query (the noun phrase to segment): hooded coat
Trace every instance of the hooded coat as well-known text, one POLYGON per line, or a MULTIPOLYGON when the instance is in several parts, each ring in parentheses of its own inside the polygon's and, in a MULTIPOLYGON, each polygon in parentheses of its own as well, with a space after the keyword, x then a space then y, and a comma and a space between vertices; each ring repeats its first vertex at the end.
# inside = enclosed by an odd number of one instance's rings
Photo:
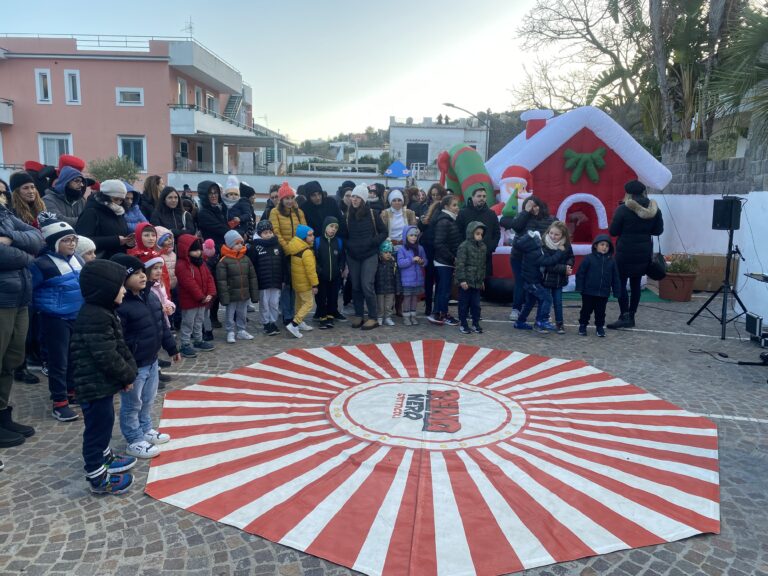
POLYGON ((255 190, 247 184, 241 182, 239 185, 240 197, 234 205, 228 209, 227 217, 231 220, 238 217, 239 221, 234 229, 247 241, 252 238, 255 228, 256 222, 255 213, 251 199, 255 194, 255 190))
POLYGON ((205 305, 203 300, 208 296, 216 297, 216 288, 214 280, 208 266, 204 263, 197 265, 190 260, 189 252, 192 244, 200 241, 192 235, 185 234, 179 237, 177 245, 177 259, 176 272, 179 290, 178 289, 179 305, 182 310, 197 308, 205 305))
POLYGON ((345 216, 347 238, 346 247, 348 257, 358 260, 363 260, 377 254, 380 245, 387 237, 387 231, 378 213, 363 203, 357 210, 351 207, 345 216))
POLYGON ((486 273, 486 261, 487 247, 483 239, 478 241, 474 239, 474 232, 479 228, 485 229, 485 233, 489 233, 486 227, 482 222, 476 221, 472 221, 467 224, 466 229, 466 238, 460 245, 457 252, 455 273, 456 283, 459 284, 466 281, 470 288, 482 289, 486 273))
POLYGON ((138 294, 127 291, 121 304, 117 309, 117 313, 120 318, 126 344, 139 368, 152 365, 157 359, 158 353, 161 347, 171 356, 177 355, 178 351, 175 340, 166 321, 161 302, 152 290, 151 284, 148 282, 146 287, 138 294))
MULTIPOLYGON (((141 208, 142 202, 142 195, 138 190, 134 189, 130 191, 133 195, 133 203, 125 211, 124 217, 127 225, 130 232, 135 232, 137 226, 141 223, 149 222, 148 217, 146 217, 141 208)), ((125 202, 124 202, 122 207, 126 207, 125 202)))
POLYGON ((337 219, 340 226, 343 218, 338 204, 332 199, 328 197, 326 192, 322 190, 322 199, 320 205, 315 205, 309 197, 311 192, 316 191, 314 187, 309 187, 310 182, 306 184, 303 192, 307 199, 302 206, 303 211, 306 219, 307 225, 311 227, 315 234, 316 238, 321 238, 324 234, 324 222, 327 217, 333 217, 337 219))
POLYGON ((401 283, 403 287, 424 287, 425 275, 424 269, 428 263, 426 253, 424 247, 418 244, 415 250, 407 245, 407 236, 409 231, 414 229, 418 231, 417 226, 411 225, 406 225, 403 231, 402 240, 402 247, 397 252, 397 265, 400 271, 401 277, 401 283), (414 263, 413 258, 417 256, 421 257, 423 261, 421 265, 414 263))
MULTIPOLYGON (((535 216, 530 212, 523 210, 513 217, 506 216, 500 219, 500 226, 514 231, 517 237, 531 231, 539 232, 542 237, 545 234, 549 227, 556 219, 554 216, 549 215, 545 204, 537 198, 533 196, 533 200, 540 208, 539 216, 535 216)), ((522 254, 517 252, 514 243, 513 244, 510 256, 512 260, 518 260, 522 258, 522 254)))
POLYGON ((228 222, 227 207, 221 202, 221 191, 217 183, 207 180, 199 183, 197 188, 199 203, 199 210, 197 216, 199 230, 204 239, 213 239, 217 253, 225 243, 224 236, 230 229, 228 222), (215 187, 219 192, 219 201, 217 205, 210 204, 209 193, 215 187))
POLYGON ((69 320, 75 320, 83 303, 83 298, 80 290, 79 277, 84 264, 81 258, 75 254, 66 257, 47 248, 30 266, 30 272, 32 277, 34 309, 49 316, 69 320))
POLYGON ((663 232, 663 220, 662 215, 655 201, 651 200, 645 196, 633 196, 627 195, 623 204, 618 207, 615 212, 609 228, 611 236, 618 237, 616 247, 616 261, 620 274, 625 277, 637 277, 645 274, 653 256, 653 243, 652 236, 660 236, 663 232))
POLYGON ((338 220, 332 216, 328 216, 323 221, 321 234, 315 238, 314 246, 317 274, 320 279, 327 282, 331 282, 341 277, 342 271, 346 265, 343 247, 343 242, 338 233, 332 238, 328 238, 325 234, 325 230, 327 226, 334 223, 338 225, 338 220))
POLYGON ((580 265, 576 275, 576 291, 591 296, 609 297, 612 290, 615 297, 620 294, 620 279, 617 264, 613 257, 614 249, 610 236, 602 234, 596 237, 592 245, 592 252, 584 258, 580 265), (606 254, 602 254, 597 251, 597 244, 602 241, 608 242, 609 250, 606 254))
POLYGON ((522 257, 522 278, 524 283, 533 285, 543 283, 543 275, 542 270, 547 267, 558 263, 560 259, 560 254, 545 254, 540 234, 536 231, 529 231, 529 232, 515 237, 513 246, 516 251, 522 257))
POLYGON ((566 244, 563 250, 552 249, 547 246, 545 241, 542 247, 545 256, 558 255, 559 259, 557 263, 551 264, 545 268, 543 275, 542 286, 549 288, 560 288, 568 285, 569 280, 567 272, 567 266, 574 266, 575 259, 571 244, 566 244))
POLYGON ((26 306, 30 303, 32 296, 32 281, 28 267, 45 245, 42 234, 36 229, 17 218, 4 206, 0 205, 0 236, 11 238, 11 245, 0 244, 0 308, 17 308, 26 306))
MULTIPOLYGON (((147 222, 142 222, 136 227, 135 236, 135 246, 127 251, 128 254, 136 257, 144 263, 151 259, 157 257, 162 257, 161 251, 157 245, 157 243, 151 248, 147 246, 143 243, 142 236, 143 231, 147 228, 155 228, 147 222)), ((162 274, 162 283, 168 297, 170 298, 171 280, 169 272, 164 263, 162 274)), ((159 233, 156 237, 159 238, 159 233)))
POLYGON ((175 289, 177 285, 177 280, 175 272, 177 257, 175 250, 175 238, 169 229, 160 226, 156 226, 156 230, 158 238, 158 248, 164 261, 170 280, 170 288, 175 289), (162 246, 160 241, 165 234, 170 234, 173 245, 168 251, 162 246))
POLYGON ((96 253, 99 258, 109 259, 113 254, 126 252, 127 247, 120 244, 120 236, 128 236, 129 230, 124 216, 116 214, 109 206, 110 198, 98 193, 89 197, 84 209, 77 222, 75 228, 77 234, 86 236, 92 240, 96 246, 96 253))
POLYGON ((70 360, 77 397, 80 402, 88 402, 112 396, 134 381, 138 371, 136 363, 125 341, 120 321, 115 312, 117 306, 114 301, 125 279, 125 267, 108 260, 97 259, 85 265, 80 276, 80 286, 85 303, 78 314, 70 343, 70 360))
POLYGON ((259 287, 261 290, 272 289, 281 289, 287 277, 287 269, 285 255, 280 245, 276 236, 267 240, 259 237, 254 238, 248 251, 248 255, 254 266, 256 273, 259 287))
POLYGON ((460 231, 466 231, 468 225, 472 222, 479 222, 485 226, 485 233, 483 242, 487 248, 487 255, 492 254, 498 246, 501 236, 501 231, 498 217, 494 211, 490 209, 488 205, 484 203, 482 207, 475 207, 470 198, 461 209, 457 217, 456 222, 460 231))
POLYGON ((217 291, 221 304, 226 306, 233 302, 241 302, 249 299, 254 302, 258 302, 259 292, 259 286, 255 269, 250 259, 246 254, 246 248, 242 247, 238 252, 225 246, 222 250, 221 256, 216 267, 216 277, 217 291))
POLYGON ((158 205, 152 213, 150 220, 151 224, 155 226, 161 226, 170 230, 175 238, 183 234, 189 234, 194 235, 197 231, 191 214, 183 210, 181 198, 178 192, 168 187, 160 193, 158 205), (179 201, 176 208, 172 209, 166 205, 166 198, 173 192, 179 196, 179 201))
POLYGON ((429 226, 434 227, 434 262, 449 266, 455 266, 455 260, 458 248, 462 241, 462 235, 456 223, 455 219, 443 210, 433 216, 429 226))
POLYGON ((75 169, 69 166, 64 166, 54 186, 46 191, 42 199, 48 212, 55 213, 58 219, 65 222, 74 227, 85 206, 85 200, 83 199, 84 185, 78 193, 72 193, 67 189, 67 185, 73 180, 78 177, 82 177, 81 173, 75 169))
POLYGON ((319 284, 319 280, 317 276, 315 256, 311 246, 307 245, 305 241, 296 236, 289 241, 286 253, 290 256, 291 268, 291 276, 292 286, 295 292, 305 292, 310 291, 319 284))

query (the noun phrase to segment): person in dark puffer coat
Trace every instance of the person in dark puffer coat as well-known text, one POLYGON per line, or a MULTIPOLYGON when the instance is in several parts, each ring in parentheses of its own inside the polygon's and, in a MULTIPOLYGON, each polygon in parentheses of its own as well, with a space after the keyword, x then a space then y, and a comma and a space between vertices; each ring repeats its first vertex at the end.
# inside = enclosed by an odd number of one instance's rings
POLYGON ((159 198, 158 205, 154 210, 150 219, 150 223, 155 226, 161 226, 170 230, 175 238, 185 233, 194 235, 196 232, 193 215, 183 210, 180 194, 173 187, 167 186, 161 192, 159 198), (174 204, 173 200, 174 196, 176 200, 174 204))
POLYGON ((555 221, 549 228, 545 235, 542 248, 545 256, 550 256, 557 253, 560 258, 557 263, 549 265, 544 269, 542 285, 551 291, 557 330, 558 334, 565 334, 564 328, 562 298, 562 288, 568 285, 570 275, 574 265, 575 259, 570 241, 569 231, 563 222, 555 221))
POLYGON ((621 289, 618 299, 621 314, 617 321, 607 326, 611 329, 635 327, 635 315, 639 306, 642 276, 645 275, 653 255, 653 243, 652 236, 660 236, 664 230, 662 214, 655 201, 649 199, 646 194, 646 186, 634 179, 625 185, 626 196, 623 204, 616 209, 608 232, 617 239, 615 260, 619 270, 621 289), (627 281, 629 281, 630 288, 627 292, 627 281))
POLYGON ((320 329, 332 328, 335 320, 343 321, 347 319, 338 311, 338 297, 341 286, 342 272, 346 265, 342 240, 338 237, 339 229, 339 223, 336 217, 327 215, 322 225, 322 235, 316 238, 313 247, 316 258, 316 267, 319 283, 316 298, 316 316, 321 323, 320 329))
POLYGON ((460 231, 466 231, 469 223, 474 221, 482 223, 486 228, 483 241, 487 248, 486 255, 486 275, 491 277, 493 272, 492 263, 492 257, 494 252, 498 246, 501 235, 501 231, 498 217, 494 211, 489 208, 488 202, 486 196, 486 191, 483 186, 479 186, 471 191, 471 197, 461 209, 457 217, 457 225, 460 231))
POLYGON ((332 199, 328 197, 318 181, 310 181, 305 184, 302 193, 308 199, 302 206, 307 224, 313 229, 316 239, 322 238, 324 234, 324 223, 327 217, 335 217, 340 224, 343 218, 338 204, 332 199))
POLYGON ((609 235, 601 234, 596 237, 592 245, 592 252, 583 259, 576 274, 576 290, 582 294, 582 305, 579 318, 579 335, 587 336, 586 329, 592 312, 594 312, 597 336, 604 337, 605 313, 608 299, 612 291, 616 297, 620 292, 620 284, 618 268, 613 257, 614 248, 609 235))
POLYGON ((256 226, 256 234, 247 253, 253 264, 256 272, 259 288, 259 311, 264 333, 271 336, 279 333, 277 325, 280 303, 280 295, 289 272, 285 255, 274 232, 272 223, 267 219, 263 219, 256 226))
POLYGON ((74 227, 85 206, 85 201, 83 197, 86 188, 84 178, 81 172, 69 166, 64 166, 58 176, 53 187, 46 190, 43 200, 47 212, 56 214, 58 219, 65 222, 74 227))
MULTIPOLYGON (((206 262, 213 274, 221 248, 225 244, 224 236, 237 222, 228 223, 227 209, 222 202, 222 193, 218 184, 209 180, 198 183, 199 210, 197 216, 199 232, 205 240, 211 239, 214 243, 216 256, 206 262)), ((215 297, 209 307, 210 320, 213 328, 220 328, 221 324, 218 319, 219 300, 215 297)))
POLYGON ((551 291, 543 286, 543 269, 559 262, 560 254, 545 255, 542 240, 538 231, 530 231, 514 238, 514 249, 522 255, 521 266, 521 276, 523 283, 525 295, 525 302, 514 327, 518 329, 528 330, 532 328, 539 332, 555 331, 557 327, 549 322, 549 314, 552 303, 551 291), (532 327, 526 323, 528 315, 538 302, 538 306, 535 323, 532 327))
POLYGON ((246 321, 247 307, 251 300, 258 301, 259 293, 256 271, 251 261, 246 254, 247 250, 244 245, 244 241, 237 231, 231 230, 225 236, 226 245, 221 248, 221 257, 217 265, 215 274, 219 299, 226 307, 226 320, 227 342, 234 343, 236 339, 249 340, 254 337, 246 331, 246 321))
POLYGON ((480 303, 480 291, 484 289, 484 281, 486 276, 487 252, 488 248, 484 241, 484 234, 488 231, 484 223, 477 221, 467 223, 466 230, 466 240, 460 244, 457 252, 456 263, 456 282, 459 286, 458 301, 459 318, 462 333, 469 335, 468 316, 471 312, 474 332, 481 333, 480 321, 481 310, 480 303))
POLYGON ((457 197, 449 194, 441 200, 439 212, 431 218, 430 227, 434 227, 434 260, 437 279, 437 284, 433 314, 427 318, 431 323, 440 325, 446 323, 450 325, 458 325, 458 321, 448 314, 448 304, 452 286, 452 282, 457 251, 464 237, 456 223, 456 218, 459 210, 457 197))
POLYGON ((84 420, 83 443, 82 449, 85 466, 86 478, 92 492, 118 494, 127 490, 133 480, 132 474, 122 474, 136 463, 136 458, 122 458, 113 453, 109 446, 115 419, 113 395, 131 386, 138 373, 136 363, 124 339, 120 321, 115 311, 126 293, 123 284, 126 274, 126 268, 109 260, 94 260, 83 267, 80 276, 80 287, 85 303, 81 309, 76 320, 70 347, 70 361, 73 367, 73 376, 76 394, 81 406, 84 420))
POLYGON ((85 207, 77 222, 75 229, 78 235, 83 235, 91 239, 95 244, 98 257, 106 259, 119 252, 125 253, 128 248, 135 246, 135 241, 129 230, 125 217, 125 211, 122 205, 122 200, 127 196, 127 189, 124 183, 118 180, 107 180, 101 183, 100 191, 90 196, 86 203, 85 207))

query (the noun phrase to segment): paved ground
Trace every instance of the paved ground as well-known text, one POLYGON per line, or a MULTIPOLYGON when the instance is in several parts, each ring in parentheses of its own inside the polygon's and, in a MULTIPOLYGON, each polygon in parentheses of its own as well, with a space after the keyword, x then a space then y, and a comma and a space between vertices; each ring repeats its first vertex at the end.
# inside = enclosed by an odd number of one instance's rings
MULTIPOLYGON (((462 336, 455 327, 384 328, 368 332, 355 331, 343 325, 331 331, 315 331, 300 341, 283 337, 259 337, 252 342, 226 346, 217 330, 218 352, 183 362, 174 372, 204 374, 223 372, 296 346, 381 342, 434 337, 566 358, 579 358, 693 412, 710 416, 718 424, 720 445, 722 534, 696 537, 666 545, 614 553, 524 572, 535 576, 616 574, 647 575, 768 575, 768 368, 733 365, 735 359, 757 361, 760 348, 746 340, 742 324, 729 328, 727 341, 719 341, 719 325, 712 319, 700 318, 690 327, 684 323, 702 300, 687 304, 657 303, 641 306, 636 330, 609 333, 606 339, 575 336, 576 302, 566 302, 567 336, 518 333, 505 321, 508 309, 489 305, 484 307, 485 335, 462 336), (729 355, 717 360, 708 355, 690 353, 691 348, 729 355)), ((0 574, 134 575, 139 574, 231 575, 238 574, 336 576, 352 574, 349 570, 167 505, 142 494, 149 464, 137 465, 135 490, 121 497, 92 497, 86 492, 80 460, 81 422, 61 423, 51 419, 45 382, 32 386, 17 384, 13 390, 14 415, 36 427, 38 433, 21 447, 1 451, 7 469, 0 473, 0 574)), ((178 375, 168 390, 198 382, 200 376, 178 375)), ((117 429, 112 444, 123 449, 117 429)), ((615 317, 615 304, 609 305, 609 319, 615 317)), ((159 416, 161 398, 155 407, 159 416)))

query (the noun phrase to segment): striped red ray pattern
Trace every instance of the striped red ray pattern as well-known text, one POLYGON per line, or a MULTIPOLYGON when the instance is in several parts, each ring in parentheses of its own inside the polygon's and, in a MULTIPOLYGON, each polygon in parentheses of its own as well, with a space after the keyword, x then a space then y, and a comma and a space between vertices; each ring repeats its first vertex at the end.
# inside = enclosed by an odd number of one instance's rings
POLYGON ((706 532, 719 532, 719 493, 717 431, 713 423, 579 361, 568 361, 503 350, 426 340, 422 341, 292 350, 172 393, 165 396, 161 426, 173 439, 152 462, 146 493, 163 501, 368 574, 413 575, 500 574, 612 551, 667 542, 706 532), (423 431, 440 403, 433 391, 456 396, 456 419, 464 426, 482 426, 484 414, 471 412, 479 406, 505 405, 497 414, 518 413, 518 420, 500 432, 496 421, 492 433, 465 436, 479 441, 450 443, 452 432, 418 432, 415 445, 400 442, 403 429, 381 430, 391 422, 412 425, 402 416, 403 398, 431 398, 419 417, 423 431), (346 428, 342 414, 360 412, 380 415, 363 429, 346 428), (342 412, 333 400, 350 397, 342 412))

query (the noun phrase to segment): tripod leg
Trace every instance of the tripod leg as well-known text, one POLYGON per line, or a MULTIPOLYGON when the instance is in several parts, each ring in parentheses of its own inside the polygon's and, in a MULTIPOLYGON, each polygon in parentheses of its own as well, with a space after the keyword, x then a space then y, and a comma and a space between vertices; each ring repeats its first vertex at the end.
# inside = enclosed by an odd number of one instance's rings
POLYGON ((687 322, 689 326, 703 311, 707 309, 709 304, 720 294, 724 287, 721 285, 716 292, 713 293, 707 300, 692 316, 687 322))

